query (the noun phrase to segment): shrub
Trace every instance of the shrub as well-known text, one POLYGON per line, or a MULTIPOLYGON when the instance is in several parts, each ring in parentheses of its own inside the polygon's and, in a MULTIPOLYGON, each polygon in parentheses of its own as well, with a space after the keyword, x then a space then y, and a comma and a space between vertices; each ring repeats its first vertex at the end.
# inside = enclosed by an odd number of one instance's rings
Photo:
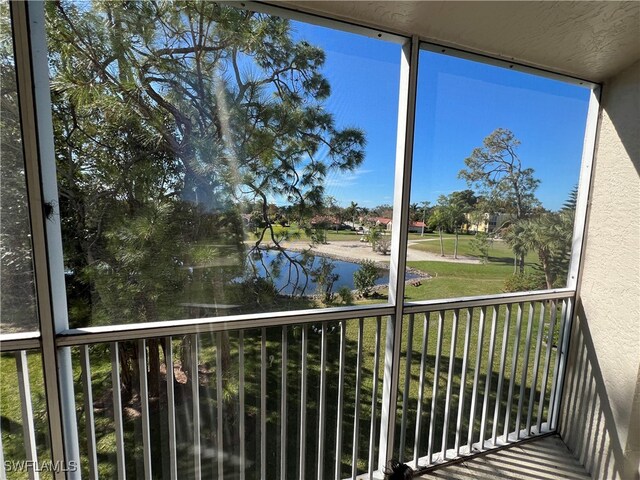
POLYGON ((342 286, 338 291, 338 293, 340 297, 342 302, 346 305, 350 305, 352 304, 354 299, 352 291, 346 286, 342 286))
POLYGON ((487 234, 483 232, 477 232, 473 239, 470 241, 470 245, 473 249, 482 258, 483 264, 486 264, 488 261, 489 250, 491 245, 491 241, 487 234))
POLYGON ((360 268, 354 273, 353 277, 354 285, 358 291, 362 296, 367 297, 371 294, 371 291, 374 286, 377 279, 381 277, 381 272, 372 260, 365 260, 360 263, 360 268))
POLYGON ((516 292, 536 290, 545 289, 546 287, 544 276, 537 272, 533 273, 526 272, 524 273, 519 273, 509 276, 505 281, 503 290, 506 292, 516 292))
POLYGON ((391 237, 389 236, 381 236, 376 242, 373 249, 383 255, 385 255, 389 254, 390 249, 391 245, 391 237))

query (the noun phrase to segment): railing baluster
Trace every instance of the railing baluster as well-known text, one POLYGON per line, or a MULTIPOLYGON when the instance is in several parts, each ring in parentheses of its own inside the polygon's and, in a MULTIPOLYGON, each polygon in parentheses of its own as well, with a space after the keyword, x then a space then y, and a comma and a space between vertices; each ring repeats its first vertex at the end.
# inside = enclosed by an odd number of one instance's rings
POLYGON ((476 353, 475 366, 471 403, 471 407, 469 419, 467 445, 467 454, 472 452, 474 426, 476 410, 477 394, 479 380, 479 376, 481 368, 481 363, 484 335, 484 328, 486 311, 486 307, 481 307, 478 334, 477 349, 476 353))
POLYGON ((547 385, 548 385, 548 380, 554 333, 557 313, 557 303, 553 300, 551 304, 549 329, 547 339, 547 345, 543 372, 542 383, 538 407, 536 430, 537 435, 541 433, 541 428, 543 416, 543 410, 545 402, 547 385))
POLYGON ((505 413, 505 419, 503 435, 506 444, 509 440, 509 433, 512 404, 515 385, 515 379, 518 361, 519 347, 521 332, 523 309, 523 304, 521 301, 518 305, 518 310, 516 322, 516 334, 512 356, 512 366, 510 376, 508 395, 507 405, 505 413))
POLYGON ((359 427, 360 405, 360 394, 362 379, 362 361, 363 339, 363 318, 360 318, 358 322, 358 337, 357 350, 356 373, 355 399, 354 418, 353 440, 352 449, 352 480, 356 480, 358 465, 357 467, 359 444, 359 427))
POLYGON ((497 446, 497 433, 499 426, 500 405, 501 403, 504 378, 504 372, 506 364, 506 359, 510 325, 511 313, 511 305, 507 304, 505 314, 505 324, 503 330, 503 337, 502 341, 498 383, 496 396, 496 400, 493 423, 492 440, 492 445, 497 446))
POLYGON ((166 378, 167 398, 168 428, 169 438, 168 436, 169 446, 169 460, 170 476, 171 480, 177 480, 178 476, 177 471, 176 427, 175 400, 174 371, 173 348, 172 337, 169 336, 164 338, 165 352, 166 378))
POLYGON ((261 361, 260 374, 260 392, 261 396, 260 401, 260 479, 266 479, 266 455, 267 450, 266 445, 266 382, 267 373, 266 370, 267 360, 266 337, 266 328, 261 328, 261 353, 260 357, 261 361))
POLYGON ((93 403, 92 380, 89 352, 89 345, 84 345, 80 347, 81 375, 84 401, 85 417, 85 429, 87 441, 87 452, 89 471, 89 477, 93 479, 98 479, 96 439, 93 403))
POLYGON ((281 418, 281 430, 280 434, 281 438, 280 453, 280 476, 281 480, 285 480, 287 472, 287 376, 288 348, 288 333, 287 326, 282 326, 281 351, 281 410, 280 414, 281 418))
POLYGON ((245 411, 245 377, 244 338, 244 331, 240 329, 238 340, 239 372, 239 441, 240 443, 239 448, 240 452, 239 456, 240 462, 240 480, 246 480, 246 458, 245 411))
MULTIPOLYGON (((37 464, 37 455, 34 420, 30 384, 30 379, 28 367, 27 354, 24 349, 15 353, 18 379, 18 385, 21 409, 23 433, 23 438, 27 463, 31 461, 31 465, 37 464)), ((40 478, 38 470, 34 468, 27 468, 28 475, 31 480, 37 480, 40 478)))
POLYGON ((3 448, 2 435, 1 424, 0 427, 0 480, 7 480, 6 470, 5 465, 4 452, 3 448))
POLYGON ((567 304, 566 300, 563 300, 558 324, 559 334, 559 338, 556 347, 556 356, 554 364, 554 368, 552 374, 551 389, 549 401, 549 405, 547 411, 547 429, 551 429, 551 421, 555 403, 556 393, 558 386, 558 377, 560 370, 561 357, 563 352, 562 348, 564 340, 565 329, 568 322, 566 316, 567 308, 567 304))
POLYGON ((558 395, 562 392, 566 362, 566 357, 568 354, 568 347, 571 324, 571 316, 572 312, 571 303, 574 301, 570 298, 564 300, 561 314, 562 322, 562 327, 558 344, 556 363, 556 367, 554 370, 554 386, 550 400, 549 416, 547 424, 548 430, 555 430, 559 411, 560 404, 560 399, 558 395))
POLYGON ((530 302, 525 345, 524 357, 522 367, 521 381, 520 388, 516 420, 515 429, 516 435, 516 439, 520 440, 520 431, 522 416, 522 412, 526 388, 526 384, 528 373, 528 367, 531 343, 532 328, 535 316, 535 302, 530 302))
POLYGON ((398 457, 400 462, 404 461, 406 438, 406 428, 408 408, 409 389, 410 385, 413 342, 414 314, 410 314, 409 317, 407 332, 407 349, 405 369, 405 374, 403 394, 402 408, 401 423, 400 444, 398 457))
POLYGON ((222 332, 218 332, 216 335, 216 393, 217 433, 216 435, 217 439, 216 443, 217 455, 217 465, 218 479, 224 479, 224 448, 223 425, 223 408, 224 404, 223 399, 223 377, 224 373, 222 370, 222 332))
POLYGON ((198 480, 201 478, 201 448, 200 431, 201 427, 200 416, 200 399, 199 376, 199 337, 196 333, 190 336, 191 347, 190 351, 191 355, 190 361, 192 370, 191 375, 191 382, 193 429, 193 443, 194 465, 194 477, 198 480))
POLYGON ((428 338, 430 314, 428 312, 424 314, 423 333, 421 351, 421 356, 419 380, 419 385, 418 400, 416 418, 416 425, 414 439, 414 448, 413 461, 416 468, 418 467, 420 437, 422 425, 423 406, 424 396, 424 387, 426 372, 426 362, 428 342, 428 338))
POLYGON ((473 309, 469 308, 467 311, 467 319, 465 335, 465 339, 463 353, 463 362, 460 383, 458 406, 458 413, 456 422, 455 451, 455 457, 459 456, 460 450, 462 423, 462 419, 464 410, 464 406, 466 382, 466 377, 468 362, 472 325, 473 309))
MULTIPOLYGON (((487 420, 491 388, 491 380, 493 372, 493 365, 495 349, 495 344, 497 333, 497 320, 499 313, 499 306, 493 306, 492 324, 490 338, 490 343, 487 364, 487 375, 485 381, 485 386, 483 403, 479 442, 480 450, 484 450, 486 430, 486 424, 487 420)), ((497 401, 500 400, 496 397, 497 401)))
POLYGON ((373 478, 374 465, 375 459, 375 445, 377 440, 376 436, 377 416, 377 402, 379 373, 379 362, 381 338, 381 318, 379 315, 376 319, 376 331, 374 356, 373 377, 372 394, 371 415, 370 438, 369 447, 368 470, 369 478, 373 478))
POLYGON ((534 360, 534 367, 532 383, 530 392, 527 416, 526 429, 527 436, 531 436, 531 427, 535 397, 538 380, 539 367, 541 346, 544 327, 545 307, 544 300, 540 304, 540 314, 538 323, 538 327, 534 360))
POLYGON ((152 478, 151 452, 150 435, 149 410, 148 401, 149 395, 147 369, 146 340, 138 340, 138 364, 140 375, 140 393, 141 415, 141 423, 143 446, 143 465, 145 478, 152 478))
POLYGON ((111 344, 112 386, 113 407, 114 415, 114 424, 116 439, 116 453, 118 480, 125 480, 126 476, 123 427, 123 417, 120 380, 120 368, 119 351, 118 341, 111 344))
POLYGON ((318 480, 324 480, 324 452, 326 404, 326 365, 327 343, 327 323, 323 321, 321 329, 320 367, 320 387, 319 394, 318 441, 318 480))
POLYGON ((343 414, 344 386, 345 359, 346 341, 346 320, 342 320, 340 323, 340 342, 339 365, 338 395, 337 402, 337 415, 336 438, 335 472, 335 480, 341 480, 342 456, 342 438, 343 432, 342 428, 343 414))
POLYGON ((455 369, 456 349, 458 325, 459 309, 455 309, 453 312, 453 321, 451 342, 448 373, 447 383, 444 419, 442 437, 442 460, 446 459, 448 430, 449 425, 451 397, 452 393, 454 369, 455 369))
POLYGON ((300 405, 300 427, 299 470, 300 471, 299 476, 300 480, 304 480, 305 476, 306 450, 306 444, 307 440, 306 435, 306 418, 307 396, 307 367, 308 333, 308 325, 304 324, 302 328, 301 368, 300 405))
POLYGON ((436 350, 434 371, 432 399, 431 405, 429 433, 428 448, 428 464, 432 464, 433 462, 434 434, 435 436, 435 424, 437 401, 439 386, 439 377, 440 371, 444 321, 444 312, 440 311, 438 314, 438 329, 436 350))

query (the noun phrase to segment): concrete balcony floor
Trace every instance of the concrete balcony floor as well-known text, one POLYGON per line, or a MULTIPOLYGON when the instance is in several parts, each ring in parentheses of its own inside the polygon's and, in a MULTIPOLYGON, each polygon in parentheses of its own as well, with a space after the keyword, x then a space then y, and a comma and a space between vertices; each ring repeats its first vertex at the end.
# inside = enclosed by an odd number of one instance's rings
POLYGON ((503 479, 546 480, 566 479, 575 480, 586 480, 591 478, 584 469, 574 457, 558 435, 553 435, 471 459, 435 470, 416 478, 424 480, 444 479, 451 480, 488 480, 503 479))

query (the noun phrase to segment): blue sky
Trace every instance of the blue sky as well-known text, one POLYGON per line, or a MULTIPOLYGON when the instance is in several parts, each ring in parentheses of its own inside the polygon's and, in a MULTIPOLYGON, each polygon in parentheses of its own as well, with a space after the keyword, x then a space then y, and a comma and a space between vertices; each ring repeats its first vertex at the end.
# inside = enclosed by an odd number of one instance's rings
MULTIPOLYGON (((541 183, 536 194, 546 208, 559 209, 578 179, 589 94, 588 89, 536 76, 425 51, 420 52, 418 96, 411 197, 412 202, 430 201, 434 204, 439 195, 467 188, 466 182, 457 178, 458 171, 464 167, 464 159, 496 128, 509 128, 521 142, 518 152, 525 167, 532 167, 541 183)), ((366 208, 392 202, 396 140, 400 55, 400 45, 316 26, 292 22, 295 37, 323 48, 327 54, 323 72, 331 84, 332 94, 326 104, 326 109, 334 114, 337 126, 357 126, 366 132, 367 144, 365 161, 356 172, 332 174, 326 182, 326 191, 344 206, 353 201, 366 208)))

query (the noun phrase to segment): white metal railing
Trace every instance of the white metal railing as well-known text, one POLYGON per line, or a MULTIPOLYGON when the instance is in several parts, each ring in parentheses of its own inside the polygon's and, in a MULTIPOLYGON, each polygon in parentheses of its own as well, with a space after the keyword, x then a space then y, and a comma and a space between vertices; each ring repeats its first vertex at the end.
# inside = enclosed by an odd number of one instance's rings
MULTIPOLYGON (((161 326, 130 326, 130 338, 125 340, 127 327, 110 331, 68 331, 58 336, 59 346, 71 347, 77 398, 75 409, 80 427, 82 468, 89 479, 108 476, 150 478, 164 471, 171 478, 336 478, 378 478, 379 446, 385 420, 396 424, 392 456, 422 469, 552 431, 556 428, 574 291, 566 289, 407 304, 400 325, 400 357, 392 360, 393 346, 382 327, 383 318, 394 320, 388 315, 353 316, 338 308, 320 321, 315 313, 291 315, 280 321, 265 318, 248 327, 244 318, 211 321, 209 330, 199 319, 161 326), (381 383, 391 360, 399 361, 397 403, 385 419, 381 383), (150 364, 159 361, 165 372, 153 379, 150 364), (159 343, 155 356, 150 349, 150 341, 159 343), (135 369, 148 375, 130 375, 135 369)), ((25 457, 4 460, 37 460, 36 432, 24 342, 34 340, 16 337, 2 344, 3 354, 15 356, 23 422, 25 457)), ((390 310, 385 306, 358 310, 373 313, 390 310)))
POLYGON ((556 428, 559 405, 558 389, 562 381, 566 352, 573 294, 563 290, 530 295, 511 295, 491 304, 486 299, 454 302, 449 309, 432 303, 409 307, 415 312, 408 315, 404 367, 404 388, 402 394, 402 408, 398 413, 401 436, 397 455, 401 461, 408 461, 417 469, 427 468, 455 458, 494 448, 535 435, 551 432, 556 428), (410 378, 413 362, 413 339, 411 333, 418 314, 423 319, 418 378, 410 378), (410 404, 412 384, 417 388, 416 417, 410 426, 410 404), (411 439, 414 448, 408 453, 405 445, 411 439), (427 368, 432 366, 433 376, 426 375, 427 368), (440 378, 444 372, 443 363, 447 363, 445 379, 440 378), (446 357, 445 343, 449 348, 446 357), (485 336, 490 324, 490 334, 485 336), (424 418, 428 411, 428 423, 424 418))

